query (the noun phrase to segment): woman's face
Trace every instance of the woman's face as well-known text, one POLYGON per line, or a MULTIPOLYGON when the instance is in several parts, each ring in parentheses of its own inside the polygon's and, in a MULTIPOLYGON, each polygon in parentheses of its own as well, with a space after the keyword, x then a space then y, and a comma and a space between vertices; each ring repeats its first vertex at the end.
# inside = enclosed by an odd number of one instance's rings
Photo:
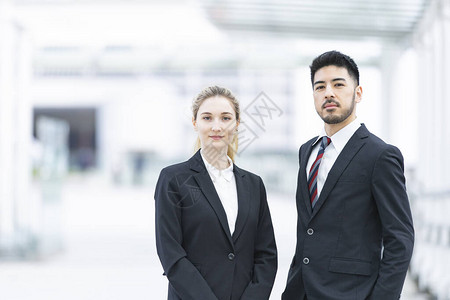
POLYGON ((197 113, 196 119, 193 119, 193 125, 198 134, 203 151, 216 151, 219 153, 226 152, 228 148, 228 145, 232 143, 239 121, 236 120, 236 114, 232 104, 229 99, 221 96, 214 96, 203 101, 197 113))

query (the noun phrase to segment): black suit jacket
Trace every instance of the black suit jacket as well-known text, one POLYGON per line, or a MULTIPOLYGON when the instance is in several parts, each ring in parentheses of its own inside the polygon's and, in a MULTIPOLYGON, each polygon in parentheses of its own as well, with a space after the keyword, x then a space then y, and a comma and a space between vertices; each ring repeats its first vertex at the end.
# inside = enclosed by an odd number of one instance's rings
POLYGON ((306 166, 316 137, 301 146, 299 155, 300 165, 296 198, 298 211, 297 242, 296 250, 288 276, 287 285, 282 297, 283 300, 303 299, 306 293, 308 300, 358 300, 367 299, 382 300, 399 299, 402 288, 413 250, 414 232, 409 203, 406 191, 402 155, 396 147, 387 144, 369 132, 363 123, 348 142, 338 157, 330 171, 314 209, 311 208, 307 182, 306 166))
POLYGON ((199 152, 197 152, 189 161, 170 166, 162 170, 155 191, 156 213, 156 242, 158 254, 169 281, 168 299, 179 300, 263 300, 269 298, 277 269, 277 253, 272 224, 266 197, 266 192, 261 178, 234 165, 234 174, 236 181, 238 200, 238 214, 233 235, 230 234, 226 214, 199 152))

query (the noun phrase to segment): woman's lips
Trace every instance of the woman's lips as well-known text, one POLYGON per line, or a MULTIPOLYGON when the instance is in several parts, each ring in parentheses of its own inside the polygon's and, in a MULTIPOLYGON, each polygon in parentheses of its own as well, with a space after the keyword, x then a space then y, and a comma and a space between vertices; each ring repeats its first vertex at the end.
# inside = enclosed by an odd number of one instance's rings
POLYGON ((214 140, 219 140, 223 138, 223 136, 210 136, 210 138, 212 138, 214 140))

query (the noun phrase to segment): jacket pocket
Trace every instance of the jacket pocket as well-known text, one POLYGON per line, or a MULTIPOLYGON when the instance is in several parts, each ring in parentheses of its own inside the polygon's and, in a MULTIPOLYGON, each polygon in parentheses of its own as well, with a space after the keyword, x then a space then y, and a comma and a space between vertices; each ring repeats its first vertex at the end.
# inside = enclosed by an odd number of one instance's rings
POLYGON ((329 266, 329 271, 331 272, 348 274, 359 275, 369 276, 371 273, 371 262, 367 261, 358 260, 343 258, 331 258, 329 266))

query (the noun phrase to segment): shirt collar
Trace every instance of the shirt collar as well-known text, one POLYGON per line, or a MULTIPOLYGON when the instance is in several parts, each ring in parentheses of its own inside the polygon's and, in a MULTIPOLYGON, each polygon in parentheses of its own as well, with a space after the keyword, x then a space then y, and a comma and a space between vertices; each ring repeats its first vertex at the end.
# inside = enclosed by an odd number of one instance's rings
MULTIPOLYGON (((339 153, 340 153, 349 140, 358 129, 359 128, 361 124, 356 119, 341 129, 337 132, 331 137, 330 136, 331 142, 337 151, 339 153)), ((327 136, 325 129, 323 127, 317 139, 314 141, 313 146, 324 136, 327 136)))
POLYGON ((207 170, 211 177, 213 181, 214 182, 215 182, 217 178, 222 177, 229 183, 232 179, 234 174, 233 171, 233 162, 229 156, 227 156, 227 159, 230 165, 228 168, 221 170, 218 169, 209 163, 208 162, 205 158, 202 153, 202 150, 200 150, 200 153, 207 170))

